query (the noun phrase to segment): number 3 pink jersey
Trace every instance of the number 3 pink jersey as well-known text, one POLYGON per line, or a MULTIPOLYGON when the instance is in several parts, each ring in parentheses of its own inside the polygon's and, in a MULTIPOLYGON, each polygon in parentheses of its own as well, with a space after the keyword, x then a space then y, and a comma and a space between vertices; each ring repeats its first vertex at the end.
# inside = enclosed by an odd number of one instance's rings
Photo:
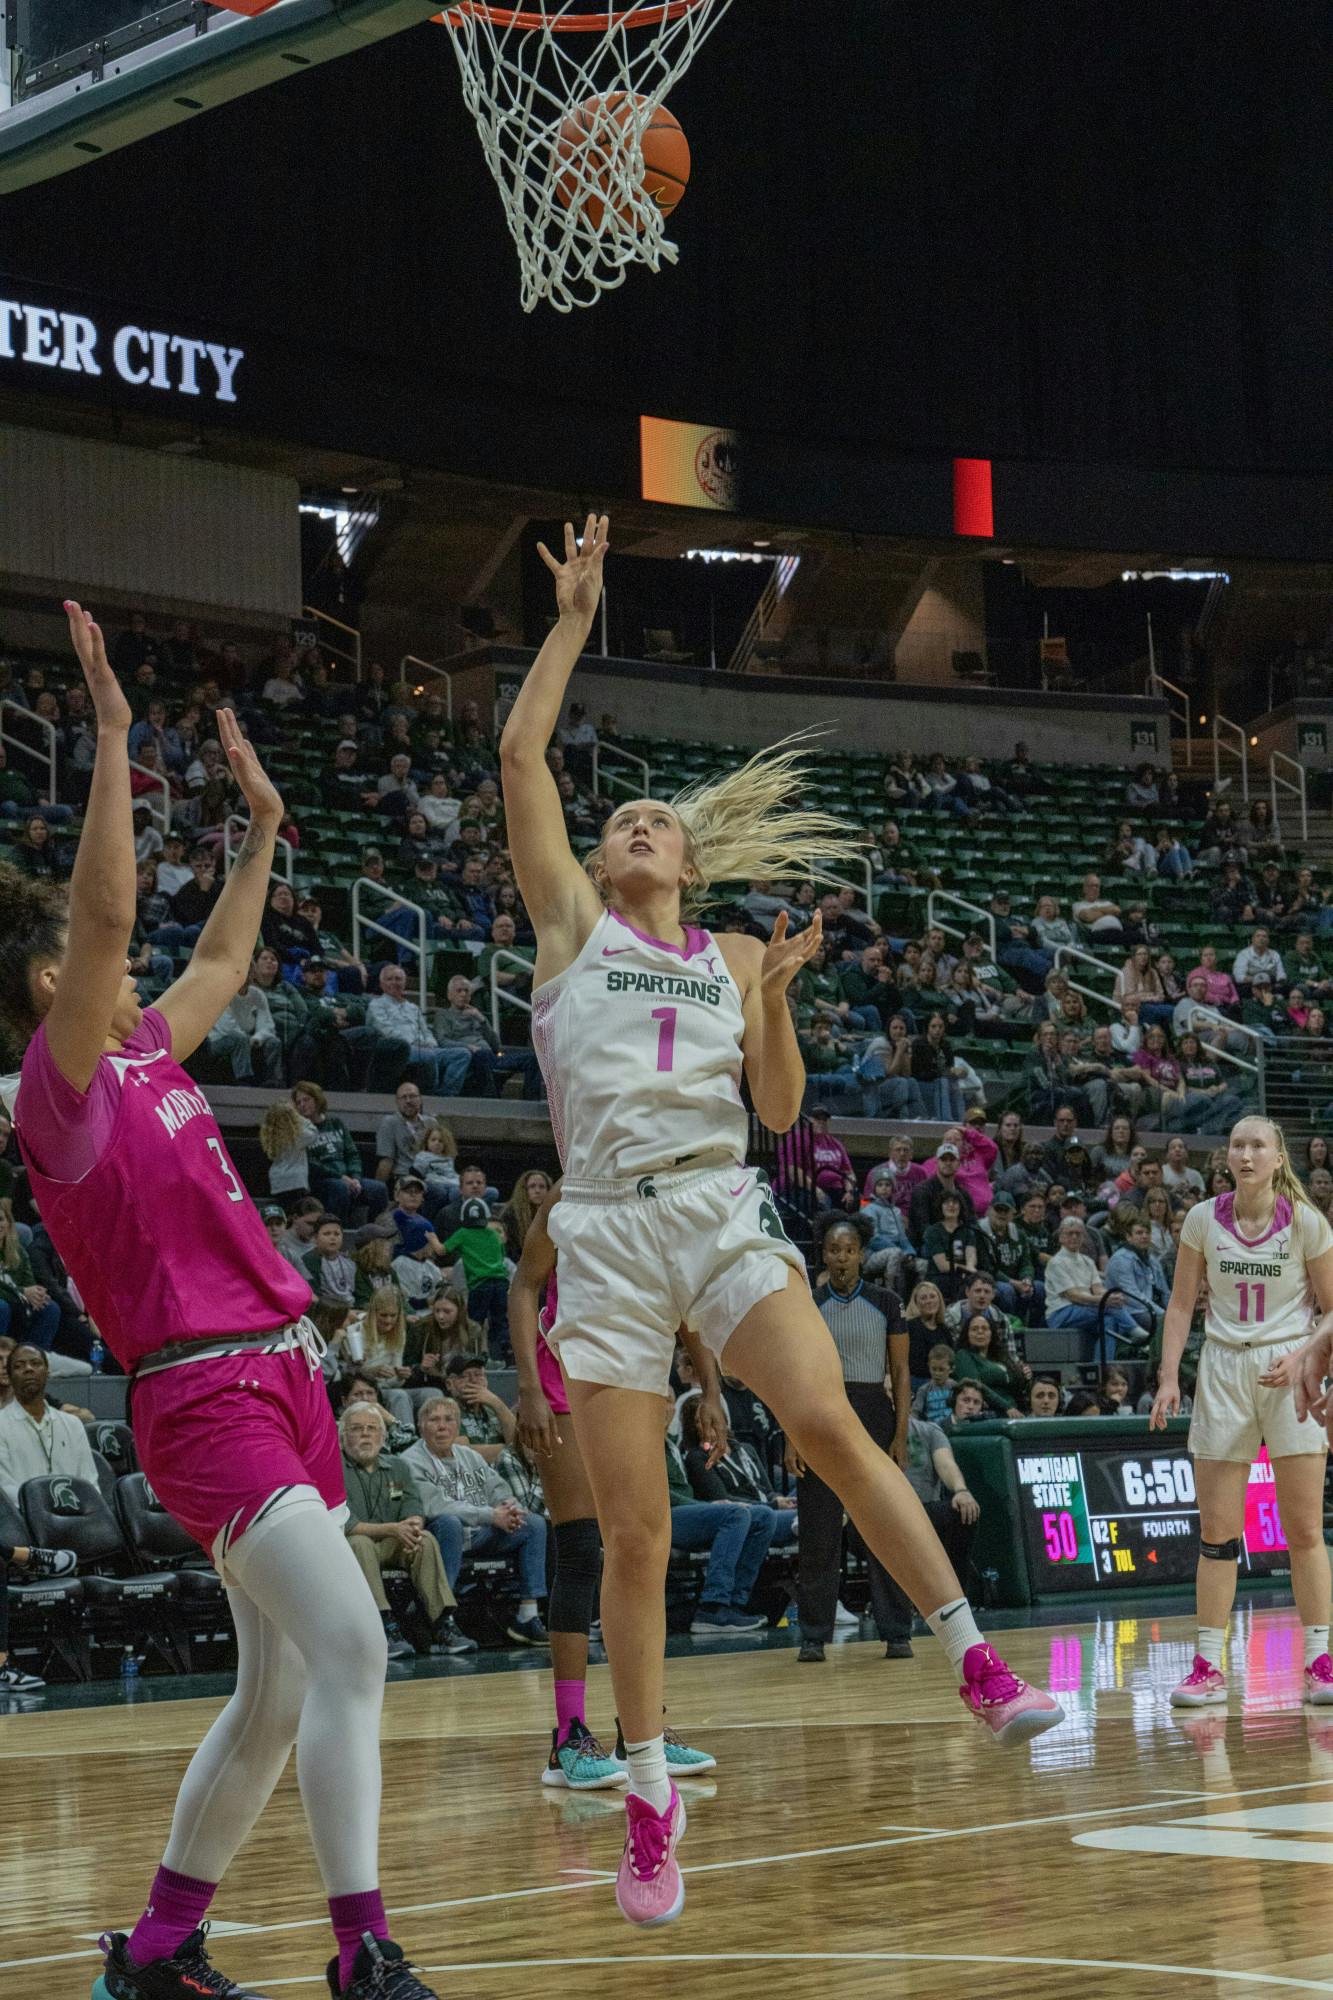
POLYGON ((1318 1313, 1307 1266, 1333 1246, 1333 1228, 1312 1206, 1279 1198, 1271 1227, 1261 1239, 1249 1240, 1239 1233, 1234 1216, 1234 1195, 1231 1191, 1195 1205, 1186 1215, 1181 1234, 1181 1244, 1204 1255, 1208 1289, 1206 1329, 1209 1338, 1234 1347, 1304 1339, 1312 1332, 1318 1313))
POLYGON ((310 1304, 310 1286, 273 1248, 254 1204, 241 1186, 202 1090, 171 1057, 169 1023, 151 1007, 120 1055, 103 1055, 87 1093, 79 1093, 59 1073, 40 1028, 24 1055, 15 1110, 17 1135, 39 1211, 57 1249, 111 1352, 125 1369, 172 1342, 277 1329, 299 1318, 310 1304))
POLYGON ((739 995, 712 934, 689 927, 683 948, 648 937, 612 911, 604 913, 572 965, 534 993, 533 1040, 547 1085, 553 1128, 564 1171, 575 1180, 619 1179, 682 1168, 744 1162, 749 1125, 739 1091, 744 1022, 739 995))

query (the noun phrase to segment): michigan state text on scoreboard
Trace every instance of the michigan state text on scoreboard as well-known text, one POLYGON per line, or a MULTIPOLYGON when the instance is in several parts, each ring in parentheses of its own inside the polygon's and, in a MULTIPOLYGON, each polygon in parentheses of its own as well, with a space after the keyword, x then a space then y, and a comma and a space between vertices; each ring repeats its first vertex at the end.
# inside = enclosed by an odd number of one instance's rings
MULTIPOLYGON (((1183 1448, 1156 1449, 1149 1458, 1140 1448, 1112 1447, 1036 1453, 1017 1451, 1015 1468, 1021 1502, 1021 1526, 1036 1595, 1109 1586, 1192 1582, 1198 1557, 1199 1517, 1192 1461, 1183 1448)), ((1256 1574, 1290 1568, 1266 1449, 1249 1469, 1242 1568, 1256 1574)))
MULTIPOLYGON (((1149 1431, 1146 1419, 1100 1418, 969 1423, 950 1442, 982 1511, 972 1558, 1001 1604, 1027 1604, 1045 1597, 1192 1584, 1199 1550, 1199 1513, 1192 1462, 1187 1451, 1188 1422, 1175 1419, 1165 1433, 1149 1431)), ((1268 1455, 1263 1451, 1250 1470, 1241 1573, 1255 1579, 1290 1570, 1290 1561, 1268 1455)))

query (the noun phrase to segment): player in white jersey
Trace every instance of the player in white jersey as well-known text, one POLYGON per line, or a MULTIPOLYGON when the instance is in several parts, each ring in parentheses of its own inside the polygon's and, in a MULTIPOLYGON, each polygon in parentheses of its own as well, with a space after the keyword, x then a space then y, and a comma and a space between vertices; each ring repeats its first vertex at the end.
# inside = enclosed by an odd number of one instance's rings
POLYGON ((834 857, 854 845, 844 825, 793 804, 795 752, 770 753, 667 804, 636 800, 613 813, 585 867, 574 859, 546 752, 600 596, 608 522, 589 516, 581 543, 566 525, 564 563, 540 551, 555 577, 559 616, 517 698, 500 742, 507 828, 521 893, 538 933, 533 1025, 564 1169, 561 1200, 548 1221, 560 1271, 558 1316, 549 1337, 558 1350, 606 1548, 601 1617, 628 1759, 627 1836, 615 1893, 630 1922, 663 1923, 678 1914, 685 1896, 675 1853, 685 1816, 666 1766, 662 1733, 665 1574, 671 1533, 661 1425, 676 1331, 683 1322, 774 1410, 798 1456, 840 1495, 867 1543, 926 1615, 960 1674, 963 1700, 1003 1741, 1031 1735, 1063 1719, 1058 1703, 1015 1678, 984 1642, 926 1514, 898 1467, 874 1444, 849 1407, 835 1350, 763 1176, 744 1167, 748 1125, 739 1090, 743 1070, 759 1117, 781 1132, 797 1118, 806 1079, 786 1001, 787 986, 820 942, 819 920, 793 939, 780 915, 769 943, 736 933, 717 938, 690 921, 713 881, 810 874, 812 856, 834 857))
POLYGON ((1191 1671, 1171 1694, 1173 1706, 1193 1708, 1226 1701, 1223 1644, 1235 1597, 1250 1468, 1262 1443, 1267 1445, 1283 1529, 1290 1552, 1294 1595, 1304 1629, 1306 1701, 1333 1704, 1333 1662, 1329 1658, 1330 1568, 1323 1532, 1323 1494, 1327 1440, 1323 1426, 1293 1395, 1312 1334, 1333 1330, 1333 1229, 1309 1200, 1290 1165, 1280 1128, 1261 1116, 1243 1118, 1231 1131, 1227 1160, 1236 1188, 1190 1209, 1182 1229, 1171 1297, 1166 1313, 1159 1381, 1150 1421, 1158 1429, 1180 1410, 1179 1368, 1201 1283, 1207 1284, 1206 1330, 1189 1433, 1200 1511, 1200 1552, 1196 1580, 1199 1640, 1191 1671))

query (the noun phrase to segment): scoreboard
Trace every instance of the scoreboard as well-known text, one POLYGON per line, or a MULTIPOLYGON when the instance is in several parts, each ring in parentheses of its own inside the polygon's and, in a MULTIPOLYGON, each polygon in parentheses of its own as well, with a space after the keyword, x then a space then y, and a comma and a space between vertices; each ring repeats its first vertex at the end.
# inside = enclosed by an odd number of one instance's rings
MULTIPOLYGON (((1079 1436, 1042 1453, 1014 1445, 1021 1532, 1034 1595, 1193 1581, 1199 1547, 1199 1517, 1193 1466, 1182 1441, 1154 1438, 1150 1444, 1079 1436)), ((1288 1571, 1290 1562, 1278 1509, 1272 1470, 1265 1447, 1251 1467, 1247 1489, 1242 1570, 1257 1576, 1288 1571)), ((1102 1419, 1109 1431, 1116 1420, 1102 1419)))

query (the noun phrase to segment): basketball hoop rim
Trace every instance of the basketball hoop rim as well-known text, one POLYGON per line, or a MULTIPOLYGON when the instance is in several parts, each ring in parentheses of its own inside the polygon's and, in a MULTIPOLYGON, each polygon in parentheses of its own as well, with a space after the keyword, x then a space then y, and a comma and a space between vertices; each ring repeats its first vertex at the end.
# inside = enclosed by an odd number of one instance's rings
POLYGON ((530 32, 575 33, 590 34, 606 32, 611 29, 661 26, 681 18, 705 4, 705 0, 660 0, 660 4, 632 5, 564 15, 553 15, 537 9, 483 4, 483 0, 458 0, 439 17, 452 28, 464 24, 469 18, 486 20, 496 27, 530 32))

